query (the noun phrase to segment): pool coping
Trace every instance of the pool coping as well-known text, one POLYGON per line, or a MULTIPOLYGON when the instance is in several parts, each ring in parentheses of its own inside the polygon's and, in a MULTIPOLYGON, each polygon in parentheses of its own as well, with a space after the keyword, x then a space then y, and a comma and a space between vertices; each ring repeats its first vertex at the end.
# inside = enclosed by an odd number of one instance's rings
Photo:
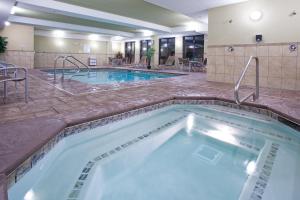
POLYGON ((133 116, 155 110, 167 106, 177 104, 190 104, 213 105, 219 105, 243 110, 255 113, 257 113, 269 116, 276 120, 289 126, 290 127, 300 131, 300 121, 294 118, 267 106, 253 103, 245 103, 241 105, 237 105, 233 100, 215 97, 179 97, 167 98, 160 101, 148 103, 129 109, 119 110, 119 111, 107 114, 102 114, 88 118, 76 120, 69 122, 65 122, 64 119, 59 119, 64 123, 59 129, 54 132, 52 137, 37 144, 35 148, 26 153, 23 159, 16 160, 11 166, 6 167, 4 171, 0 172, 1 177, 4 181, 0 182, 0 198, 1 196, 1 188, 4 183, 4 188, 9 188, 18 181, 60 141, 66 137, 83 131, 87 129, 92 129, 96 127, 101 126, 133 116))
MULTIPOLYGON (((59 90, 75 96, 80 95, 87 94, 91 94, 103 91, 112 90, 118 90, 122 89, 129 88, 144 86, 145 82, 152 83, 157 83, 166 79, 173 79, 180 76, 185 76, 190 74, 183 72, 173 72, 162 70, 156 70, 140 69, 132 67, 108 67, 110 66, 101 67, 97 66, 90 69, 96 69, 103 70, 101 69, 114 70, 121 70, 125 71, 125 70, 145 72, 160 74, 174 75, 173 76, 161 78, 157 78, 150 80, 142 80, 136 81, 124 82, 109 84, 93 84, 87 83, 72 79, 68 79, 68 86, 75 85, 82 87, 86 87, 86 91, 80 91, 82 92, 75 91, 75 92, 71 89, 66 88, 59 82, 52 82, 54 81, 53 77, 43 70, 55 70, 52 68, 35 68, 32 75, 30 73, 31 78, 36 78, 46 83, 47 84, 52 86, 59 90)), ((65 68, 66 70, 75 69, 73 68, 65 68)), ((62 70, 63 68, 57 68, 57 70, 62 70)))

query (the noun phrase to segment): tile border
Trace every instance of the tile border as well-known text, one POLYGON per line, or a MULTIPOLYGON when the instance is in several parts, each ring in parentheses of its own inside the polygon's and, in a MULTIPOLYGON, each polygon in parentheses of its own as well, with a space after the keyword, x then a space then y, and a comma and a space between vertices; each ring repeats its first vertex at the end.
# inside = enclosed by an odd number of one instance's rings
POLYGON ((264 106, 248 104, 237 105, 233 101, 224 99, 213 98, 185 97, 180 97, 168 100, 158 103, 151 104, 143 107, 131 110, 94 120, 67 127, 61 131, 53 138, 42 147, 31 155, 31 156, 24 161, 7 176, 7 188, 11 187, 16 183, 28 172, 59 142, 66 137, 79 133, 85 130, 92 129, 97 127, 106 125, 110 123, 119 121, 140 114, 145 113, 162 108, 167 106, 174 105, 182 105, 186 104, 193 105, 216 105, 223 106, 246 111, 263 115, 268 116, 295 129, 299 131, 300 129, 300 125, 295 122, 286 118, 279 114, 274 110, 264 106))
POLYGON ((144 134, 138 136, 132 139, 105 152, 103 152, 92 159, 88 161, 84 168, 83 167, 82 171, 68 196, 67 200, 75 200, 79 197, 81 190, 85 183, 85 182, 89 175, 89 173, 95 164, 105 159, 109 158, 109 157, 118 153, 134 144, 139 142, 144 141, 144 139, 148 138, 152 135, 155 134, 161 130, 167 128, 176 123, 187 117, 187 115, 183 115, 158 127, 151 130, 144 134))

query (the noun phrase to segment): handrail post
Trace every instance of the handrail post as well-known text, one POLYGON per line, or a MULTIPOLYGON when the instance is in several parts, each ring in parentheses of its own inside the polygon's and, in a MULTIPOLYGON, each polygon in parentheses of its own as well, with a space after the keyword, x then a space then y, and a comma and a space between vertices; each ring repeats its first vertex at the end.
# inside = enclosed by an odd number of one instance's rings
POLYGON ((248 99, 252 96, 253 100, 254 101, 258 99, 259 97, 259 61, 258 57, 255 57, 251 56, 246 66, 242 72, 239 79, 235 85, 234 90, 234 95, 236 103, 239 105, 248 99), (256 63, 256 79, 255 92, 250 93, 249 95, 245 97, 241 100, 240 101, 239 94, 239 89, 242 81, 251 63, 252 59, 255 59, 256 63))
POLYGON ((259 97, 259 61, 258 57, 255 57, 256 63, 256 86, 255 99, 256 101, 259 97))
POLYGON ((62 76, 62 80, 64 80, 64 76, 65 62, 66 58, 64 58, 63 63, 62 76))

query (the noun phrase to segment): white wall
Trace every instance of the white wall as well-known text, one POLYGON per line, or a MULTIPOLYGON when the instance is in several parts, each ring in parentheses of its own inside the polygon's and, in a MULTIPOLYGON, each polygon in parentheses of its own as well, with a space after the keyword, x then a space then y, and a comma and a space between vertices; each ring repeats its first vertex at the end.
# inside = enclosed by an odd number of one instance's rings
POLYGON ((250 0, 250 1, 233 5, 221 7, 209 10, 209 22, 208 33, 209 37, 208 41, 209 45, 247 44, 251 44, 255 43, 254 36, 257 34, 262 34, 264 38, 264 43, 272 43, 293 42, 300 41, 300 0, 250 0), (250 20, 249 14, 254 10, 258 10, 262 11, 263 15, 262 19, 257 22, 250 20), (289 16, 294 10, 299 12, 294 16, 289 16), (228 22, 232 19, 232 23, 228 22))

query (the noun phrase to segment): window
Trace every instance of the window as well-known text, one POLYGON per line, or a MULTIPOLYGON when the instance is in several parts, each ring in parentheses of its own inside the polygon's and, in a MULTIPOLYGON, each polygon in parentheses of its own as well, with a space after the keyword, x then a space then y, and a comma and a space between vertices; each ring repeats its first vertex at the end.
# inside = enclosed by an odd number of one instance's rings
POLYGON ((159 40, 159 64, 165 64, 169 56, 174 56, 175 54, 175 38, 163 38, 159 40))
POLYGON ((147 51, 151 48, 153 42, 151 41, 153 40, 143 40, 141 41, 140 42, 140 59, 142 56, 146 56, 147 55, 147 51))
POLYGON ((187 36, 183 37, 183 56, 184 58, 188 58, 190 60, 199 59, 203 59, 204 49, 204 35, 197 35, 195 36, 187 36))
POLYGON ((125 42, 125 54, 126 62, 129 64, 134 63, 135 59, 135 42, 125 42))

